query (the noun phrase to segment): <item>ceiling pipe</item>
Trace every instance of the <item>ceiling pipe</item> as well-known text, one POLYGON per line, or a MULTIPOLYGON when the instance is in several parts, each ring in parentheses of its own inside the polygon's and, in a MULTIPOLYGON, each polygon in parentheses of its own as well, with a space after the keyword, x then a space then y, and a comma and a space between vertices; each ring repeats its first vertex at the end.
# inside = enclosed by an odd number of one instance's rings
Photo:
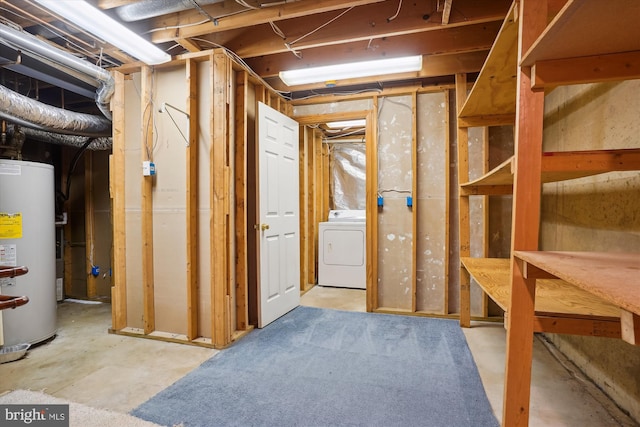
POLYGON ((43 61, 47 63, 53 63, 59 66, 75 72, 83 74, 96 82, 97 89, 95 99, 98 107, 105 117, 111 120, 111 115, 109 107, 109 102, 114 91, 115 83, 113 78, 110 73, 102 68, 70 54, 47 43, 25 32, 17 30, 6 25, 0 23, 0 42, 10 47, 20 51, 23 55, 27 55, 43 61))
MULTIPOLYGON (((20 132, 24 133, 29 139, 33 139, 42 142, 60 145, 70 146, 80 148, 90 139, 92 139, 91 144, 86 148, 89 150, 110 150, 112 147, 112 137, 102 137, 94 138, 83 136, 61 134, 23 127, 24 128, 20 128, 20 132)), ((15 129, 10 126, 6 133, 12 138, 15 134, 15 129)))
POLYGON ((167 14, 179 12, 190 9, 196 8, 196 6, 203 6, 222 2, 225 0, 144 0, 139 2, 121 6, 116 9, 116 14, 124 21, 129 22, 147 19, 167 14))
POLYGON ((94 115, 74 112, 45 104, 20 94, 0 85, 0 117, 9 121, 28 128, 32 128, 59 133, 95 137, 110 136, 112 132, 111 121, 103 117, 94 115))

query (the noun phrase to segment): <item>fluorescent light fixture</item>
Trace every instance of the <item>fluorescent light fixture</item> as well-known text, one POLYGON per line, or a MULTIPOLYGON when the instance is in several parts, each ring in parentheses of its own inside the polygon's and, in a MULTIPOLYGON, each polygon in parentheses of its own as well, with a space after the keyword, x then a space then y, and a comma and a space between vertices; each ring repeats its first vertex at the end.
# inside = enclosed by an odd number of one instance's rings
POLYGON ((169 61, 172 57, 161 50, 153 44, 111 18, 100 10, 81 0, 33 0, 37 3, 63 18, 68 20, 141 61, 149 65, 155 65, 169 61))
POLYGON ((286 85, 290 86, 322 82, 331 82, 345 79, 406 72, 419 71, 422 67, 422 55, 414 56, 367 61, 302 69, 283 71, 279 73, 280 78, 286 85))
POLYGON ((326 123, 327 127, 334 129, 338 129, 358 127, 365 127, 366 123, 366 119, 356 119, 352 120, 336 121, 326 123))

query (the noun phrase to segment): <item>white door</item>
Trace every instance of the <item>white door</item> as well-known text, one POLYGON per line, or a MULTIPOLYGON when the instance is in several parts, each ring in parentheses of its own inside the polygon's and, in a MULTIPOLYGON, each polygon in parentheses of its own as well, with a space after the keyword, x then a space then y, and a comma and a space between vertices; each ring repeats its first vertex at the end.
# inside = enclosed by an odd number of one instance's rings
POLYGON ((260 243, 259 252, 260 272, 258 288, 259 303, 258 327, 262 328, 299 305, 300 293, 299 190, 299 152, 298 141, 299 127, 297 122, 260 102, 258 111, 259 177, 259 223, 260 243))

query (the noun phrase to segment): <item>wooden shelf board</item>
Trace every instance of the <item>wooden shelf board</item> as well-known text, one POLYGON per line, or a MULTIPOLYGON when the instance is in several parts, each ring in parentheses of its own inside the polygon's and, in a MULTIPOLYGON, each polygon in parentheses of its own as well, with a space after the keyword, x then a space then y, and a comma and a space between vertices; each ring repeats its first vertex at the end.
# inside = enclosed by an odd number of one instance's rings
POLYGON ((460 119, 479 116, 484 116, 493 122, 492 116, 503 116, 507 114, 515 114, 517 57, 518 24, 515 18, 517 13, 514 2, 508 12, 494 44, 481 71, 468 97, 459 114, 460 119))
POLYGON ((574 288, 593 295, 612 305, 636 314, 640 314, 640 253, 581 252, 514 251, 514 256, 573 285, 574 288))
MULTIPOLYGON (((542 162, 542 183, 555 182, 580 178, 615 171, 621 171, 640 170, 640 149, 623 149, 619 150, 572 151, 562 152, 551 152, 543 153, 542 162)), ((460 186, 465 194, 498 194, 493 187, 513 185, 513 156, 494 169, 483 176, 460 186)))
MULTIPOLYGON (((608 303, 588 292, 561 280, 542 279, 537 281, 536 292, 536 312, 557 313, 590 316, 620 317, 620 310, 613 304, 608 303)), ((460 259, 467 270, 485 292, 504 310, 508 312, 510 301, 511 280, 510 265, 510 259, 488 258, 471 258, 465 257, 460 259)))
POLYGON ((640 14, 640 3, 636 0, 617 0, 613 2, 598 0, 569 0, 523 57, 521 65, 530 66, 540 61, 611 54, 640 50, 640 26, 637 21, 640 14))

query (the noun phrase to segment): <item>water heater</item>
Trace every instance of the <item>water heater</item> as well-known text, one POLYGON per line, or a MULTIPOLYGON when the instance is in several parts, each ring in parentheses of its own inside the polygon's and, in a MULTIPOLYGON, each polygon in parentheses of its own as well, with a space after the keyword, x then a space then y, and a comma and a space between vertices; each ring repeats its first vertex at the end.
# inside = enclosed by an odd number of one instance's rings
POLYGON ((48 339, 56 333, 57 326, 56 315, 57 303, 56 299, 55 204, 54 169, 51 165, 31 162, 0 159, 0 264, 15 266, 25 265, 30 271, 25 275, 9 279, 0 279, 0 293, 15 296, 26 295, 30 300, 28 304, 17 308, 2 311, 2 334, 5 346, 27 343, 33 344, 48 339))

